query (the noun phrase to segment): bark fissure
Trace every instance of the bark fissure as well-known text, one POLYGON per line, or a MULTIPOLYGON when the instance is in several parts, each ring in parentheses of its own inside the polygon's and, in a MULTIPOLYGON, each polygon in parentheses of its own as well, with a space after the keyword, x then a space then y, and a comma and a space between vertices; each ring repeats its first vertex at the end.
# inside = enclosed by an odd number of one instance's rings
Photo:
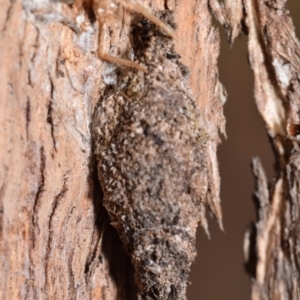
POLYGON ((9 4, 10 3, 6 11, 5 15, 4 19, 5 18, 4 24, 2 29, 1 30, 2 34, 4 34, 7 29, 8 24, 10 19, 10 17, 12 13, 14 4, 18 1, 16 0, 9 0, 9 4))
POLYGON ((5 181, 4 181, 0 189, 0 239, 2 238, 3 234, 3 218, 4 214, 3 199, 5 191, 6 184, 5 181))
MULTIPOLYGON (((87 279, 87 275, 89 275, 91 270, 91 267, 95 260, 97 260, 97 258, 99 250, 98 250, 101 245, 102 237, 99 235, 97 235, 97 240, 95 244, 96 245, 93 249, 91 246, 90 251, 91 251, 89 254, 85 263, 84 273, 85 273, 87 279)), ((93 231, 93 235, 94 237, 94 233, 93 231)))
POLYGON ((29 133, 29 127, 31 119, 31 108, 30 99, 28 96, 27 99, 25 111, 26 127, 26 135, 28 141, 29 133))
POLYGON ((63 184, 60 192, 54 197, 54 202, 53 200, 51 212, 49 216, 49 237, 47 245, 47 248, 51 249, 50 248, 51 241, 52 239, 51 232, 53 231, 53 227, 52 220, 60 203, 60 202, 65 196, 68 190, 68 178, 64 178, 63 184))
POLYGON ((39 157, 39 181, 37 190, 34 201, 33 206, 33 208, 32 223, 34 227, 36 224, 36 220, 35 218, 38 211, 39 203, 45 188, 45 179, 46 163, 46 159, 45 150, 43 146, 41 146, 39 152, 40 156, 39 157))
POLYGON ((62 199, 64 198, 68 190, 68 177, 64 176, 63 183, 62 187, 59 193, 54 197, 49 217, 48 226, 48 240, 46 244, 45 263, 45 281, 46 285, 49 284, 49 280, 53 279, 48 277, 50 276, 49 275, 51 266, 49 266, 50 257, 52 252, 53 246, 53 235, 55 235, 55 225, 53 221, 53 219, 62 199))
POLYGON ((74 274, 72 266, 73 259, 74 255, 74 251, 70 251, 67 266, 68 264, 68 273, 70 280, 69 288, 68 289, 69 292, 68 297, 71 299, 75 299, 76 294, 76 290, 74 274))
POLYGON ((57 152, 55 136, 55 126, 53 118, 54 109, 53 111, 54 92, 54 88, 55 89, 51 76, 49 76, 50 82, 50 99, 48 105, 47 118, 47 122, 48 122, 50 126, 50 130, 53 144, 53 149, 54 147, 55 152, 57 152))
MULTIPOLYGON (((36 191, 33 205, 32 210, 31 223, 31 227, 29 231, 30 239, 29 237, 30 245, 30 251, 28 256, 30 261, 29 272, 30 275, 28 279, 32 281, 30 282, 35 282, 36 276, 35 278, 34 265, 34 253, 36 249, 37 238, 38 239, 37 235, 40 231, 37 214, 38 214, 40 203, 42 196, 45 191, 45 180, 46 176, 45 174, 47 165, 46 164, 46 157, 45 150, 42 145, 39 150, 39 163, 38 184, 37 191, 36 191)), ((37 288, 35 284, 26 284, 26 290, 25 295, 29 297, 33 294, 34 298, 36 298, 38 294, 37 288)))

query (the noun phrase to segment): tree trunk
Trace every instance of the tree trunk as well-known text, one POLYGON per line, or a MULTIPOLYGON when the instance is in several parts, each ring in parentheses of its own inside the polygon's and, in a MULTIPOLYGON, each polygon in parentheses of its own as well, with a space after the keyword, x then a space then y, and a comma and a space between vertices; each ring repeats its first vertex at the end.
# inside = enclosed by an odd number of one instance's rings
MULTIPOLYGON (((1 43, 0 53, 1 91, 1 136, 0 210, 1 222, 1 299, 137 299, 132 265, 122 246, 102 204, 102 194, 95 169, 90 128, 93 112, 106 86, 113 78, 116 67, 99 59, 97 54, 99 29, 93 11, 88 7, 84 7, 85 22, 79 31, 76 24, 76 8, 71 5, 50 1, 2 0, 0 13, 1 43)), ((219 39, 217 30, 212 27, 207 3, 185 0, 180 2, 156 0, 148 3, 154 11, 169 10, 174 12, 177 31, 176 49, 190 73, 190 87, 197 100, 210 136, 209 153, 211 160, 211 192, 216 210, 219 202, 219 179, 216 156, 216 146, 219 142, 218 130, 224 131, 224 120, 222 110, 225 97, 222 87, 218 80, 217 59, 219 52, 219 39)), ((104 42, 103 49, 109 48, 109 55, 125 58, 130 49, 128 37, 133 12, 120 6, 110 25, 110 35, 104 42)))
MULTIPOLYGON (((107 86, 115 80, 117 67, 102 60, 97 56, 99 27, 93 9, 86 4, 82 15, 71 5, 51 1, 0 0, 0 37, 1 43, 0 54, 1 90, 0 131, 0 211, 1 299, 137 299, 137 287, 134 281, 134 269, 102 204, 103 197, 96 172, 91 133, 93 113, 107 86)), ((252 299, 299 299, 299 218, 299 141, 300 123, 298 110, 300 97, 299 70, 300 45, 295 36, 293 26, 284 5, 285 0, 245 0, 225 1, 222 7, 217 0, 199 1, 193 0, 171 1, 154 0, 146 2, 154 12, 167 10, 173 12, 177 38, 174 42, 181 61, 189 71, 189 83, 185 83, 193 92, 209 136, 208 150, 209 164, 210 207, 221 223, 221 212, 219 208, 219 179, 216 152, 220 132, 225 134, 225 121, 223 115, 223 105, 226 99, 226 93, 218 79, 217 59, 219 54, 219 38, 217 30, 212 26, 210 12, 225 26, 228 39, 232 43, 243 25, 249 37, 249 57, 254 76, 256 104, 263 118, 276 155, 276 179, 269 187, 258 159, 253 159, 253 171, 256 178, 258 221, 246 235, 244 247, 248 270, 252 280, 252 299)), ((101 47, 112 56, 126 58, 130 57, 130 26, 134 12, 119 5, 116 16, 106 21, 111 31, 101 47)))

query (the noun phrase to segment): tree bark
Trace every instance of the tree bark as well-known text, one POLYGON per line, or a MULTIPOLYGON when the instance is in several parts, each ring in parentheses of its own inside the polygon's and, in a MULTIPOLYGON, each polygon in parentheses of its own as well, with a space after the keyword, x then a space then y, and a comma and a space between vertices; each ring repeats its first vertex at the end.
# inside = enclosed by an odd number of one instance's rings
MULTIPOLYGON (((136 289, 131 262, 122 246, 102 204, 102 195, 95 170, 90 129, 93 112, 107 84, 112 79, 116 67, 99 59, 97 55, 99 28, 92 10, 85 7, 85 31, 77 31, 75 8, 71 5, 41 1, 1 0, 0 23, 1 32, 0 65, 1 79, 0 142, 1 148, 0 195, 1 241, 0 245, 1 267, 0 299, 136 299, 136 289)), ((219 140, 219 131, 225 133, 223 111, 226 95, 218 79, 217 60, 219 53, 219 38, 217 30, 212 27, 211 18, 206 1, 192 1, 184 0, 180 2, 156 0, 148 3, 154 11, 163 10, 173 11, 177 30, 176 49, 190 73, 190 86, 198 103, 210 137, 209 151, 211 164, 209 168, 210 172, 211 197, 215 212, 221 218, 219 203, 219 179, 216 149, 219 140)), ((126 58, 130 49, 129 36, 132 13, 120 5, 116 16, 112 22, 108 20, 111 31, 103 46, 111 55, 126 58)))
MULTIPOLYGON (((251 299, 299 299, 300 295, 299 266, 299 189, 299 105, 300 93, 299 76, 300 64, 299 60, 300 44, 295 34, 295 30, 284 0, 244 0, 237 5, 236 14, 243 9, 244 13, 242 21, 244 30, 248 37, 249 62, 253 71, 254 81, 254 91, 257 107, 264 121, 276 158, 275 168, 276 174, 273 182, 268 185, 265 173, 258 158, 253 158, 252 167, 256 185, 255 199, 257 214, 257 222, 251 226, 245 236, 244 249, 246 261, 246 268, 250 275, 252 288, 251 299)), ((211 8, 218 20, 228 28, 232 27, 232 20, 237 19, 232 16, 232 11, 226 7, 222 8, 212 0, 211 8)), ((229 39, 232 40, 232 35, 228 34, 229 39)))
POLYGON ((257 222, 247 234, 245 240, 246 256, 248 260, 247 266, 252 278, 252 299, 300 299, 299 266, 299 185, 299 137, 298 133, 300 88, 299 82, 300 68, 299 58, 300 52, 300 44, 295 35, 295 29, 289 16, 289 12, 284 7, 286 1, 257 1, 245 0, 244 5, 246 14, 245 20, 249 33, 249 58, 254 77, 255 98, 258 109, 264 120, 276 158, 276 175, 273 182, 268 186, 261 164, 257 158, 253 160, 253 171, 256 182, 256 191, 255 195, 257 208, 258 218, 257 222))
MULTIPOLYGON (((92 9, 87 7, 80 17, 73 6, 56 2, 20 0, 0 0, 0 25, 0 79, 1 102, 0 119, 0 215, 1 299, 136 299, 137 288, 134 282, 134 269, 102 204, 102 192, 97 178, 91 134, 91 121, 95 108, 107 85, 114 81, 117 67, 99 59, 97 54, 99 27, 92 9), (84 19, 85 30, 79 29, 80 18, 84 19)), ((300 46, 283 0, 245 0, 225 1, 222 5, 216 0, 201 1, 193 0, 171 1, 153 0, 146 3, 155 11, 173 11, 177 38, 174 42, 182 63, 187 66, 190 76, 188 86, 194 94, 209 135, 210 187, 211 208, 221 223, 221 211, 219 205, 219 187, 220 183, 216 153, 220 132, 225 134, 225 121, 222 110, 227 94, 218 79, 217 59, 219 54, 219 34, 212 26, 210 12, 224 25, 228 39, 232 43, 242 27, 248 35, 249 60, 254 76, 255 97, 258 109, 264 120, 276 157, 276 177, 269 186, 259 159, 253 159, 253 171, 256 182, 255 196, 259 220, 246 233, 244 248, 247 269, 251 277, 252 299, 300 299, 299 280, 300 264, 298 252, 299 244, 299 152, 300 46)), ((128 59, 130 55, 130 28, 133 12, 119 5, 116 16, 107 22, 111 32, 102 46, 111 55, 128 59)))

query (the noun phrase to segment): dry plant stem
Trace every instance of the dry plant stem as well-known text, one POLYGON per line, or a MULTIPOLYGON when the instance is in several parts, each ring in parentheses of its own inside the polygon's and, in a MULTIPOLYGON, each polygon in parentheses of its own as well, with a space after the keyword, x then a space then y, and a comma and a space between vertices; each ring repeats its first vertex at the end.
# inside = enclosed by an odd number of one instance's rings
POLYGON ((176 35, 174 30, 169 26, 162 21, 153 14, 150 9, 140 3, 139 0, 133 0, 125 1, 127 0, 122 0, 121 2, 125 7, 127 6, 131 8, 136 12, 139 13, 162 29, 168 36, 174 39, 176 38, 176 35))
MULTIPOLYGON (((107 40, 109 28, 108 27, 107 22, 111 19, 117 18, 116 11, 117 7, 115 2, 112 0, 93 0, 91 1, 77 0, 74 2, 74 6, 77 12, 82 11, 83 7, 83 3, 86 2, 93 6, 96 15, 98 20, 99 26, 99 39, 98 54, 100 58, 107 61, 111 63, 136 69, 145 72, 147 71, 145 67, 141 66, 135 62, 124 59, 119 58, 108 54, 105 48, 105 41, 107 40)), ((138 0, 131 0, 129 1, 121 1, 121 3, 125 8, 129 8, 135 12, 143 15, 151 21, 162 29, 169 37, 175 38, 175 33, 173 29, 169 26, 163 22, 153 14, 150 9, 141 4, 138 0)))
POLYGON ((98 57, 102 59, 113 64, 114 64, 131 68, 134 68, 143 72, 147 72, 147 69, 143 66, 135 62, 129 60, 123 59, 113 56, 110 55, 106 53, 105 52, 102 45, 105 45, 105 41, 108 37, 108 29, 106 24, 101 21, 101 23, 99 20, 99 25, 100 31, 99 38, 98 57))
MULTIPOLYGON (((247 237, 245 242, 251 246, 247 250, 248 263, 248 267, 251 271, 252 281, 252 300, 272 299, 299 299, 300 295, 299 280, 300 271, 299 266, 300 261, 297 250, 300 244, 299 229, 300 178, 299 174, 300 164, 299 140, 286 131, 287 125, 300 123, 299 111, 300 103, 300 86, 299 82, 300 74, 300 45, 295 35, 295 30, 284 6, 286 1, 270 1, 244 0, 245 14, 245 20, 249 33, 249 59, 254 74, 255 96, 258 109, 264 120, 275 151, 276 161, 276 175, 275 182, 269 189, 257 172, 258 167, 254 168, 254 172, 256 179, 256 196, 258 207, 258 220, 255 226, 255 230, 247 237), (250 243, 249 236, 254 238, 255 243, 250 243)), ((253 165, 260 165, 256 160, 253 165)))

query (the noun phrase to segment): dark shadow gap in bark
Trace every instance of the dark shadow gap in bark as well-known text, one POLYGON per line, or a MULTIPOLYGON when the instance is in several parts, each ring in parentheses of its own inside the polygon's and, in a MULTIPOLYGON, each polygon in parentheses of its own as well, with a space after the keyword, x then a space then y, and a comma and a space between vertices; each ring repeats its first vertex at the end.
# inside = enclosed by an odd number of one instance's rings
MULTIPOLYGON (((228 93, 228 99, 224 106, 228 139, 222 143, 218 152, 221 181, 221 196, 224 219, 225 234, 220 231, 214 221, 210 222, 211 241, 208 241, 201 228, 198 229, 197 240, 198 257, 193 265, 190 280, 193 284, 188 289, 188 300, 199 299, 200 293, 203 298, 213 300, 222 298, 222 300, 236 300, 249 298, 250 292, 250 284, 249 277, 244 267, 243 248, 244 233, 251 222, 256 220, 255 211, 252 196, 254 192, 254 181, 250 166, 252 156, 259 156, 261 160, 269 181, 274 177, 273 165, 275 161, 273 152, 268 140, 267 134, 264 125, 255 105, 253 93, 253 75, 247 60, 247 37, 243 35, 237 38, 231 48, 227 42, 223 28, 215 22, 214 25, 219 28, 221 39, 221 46, 219 64, 220 80, 228 93)), ((247 270, 251 270, 250 265, 247 270)))
POLYGON ((286 3, 286 10, 287 8, 290 12, 290 16, 293 20, 293 24, 294 24, 296 31, 296 35, 299 41, 300 39, 300 26, 299 9, 299 3, 298 5, 299 0, 288 0, 286 3))

